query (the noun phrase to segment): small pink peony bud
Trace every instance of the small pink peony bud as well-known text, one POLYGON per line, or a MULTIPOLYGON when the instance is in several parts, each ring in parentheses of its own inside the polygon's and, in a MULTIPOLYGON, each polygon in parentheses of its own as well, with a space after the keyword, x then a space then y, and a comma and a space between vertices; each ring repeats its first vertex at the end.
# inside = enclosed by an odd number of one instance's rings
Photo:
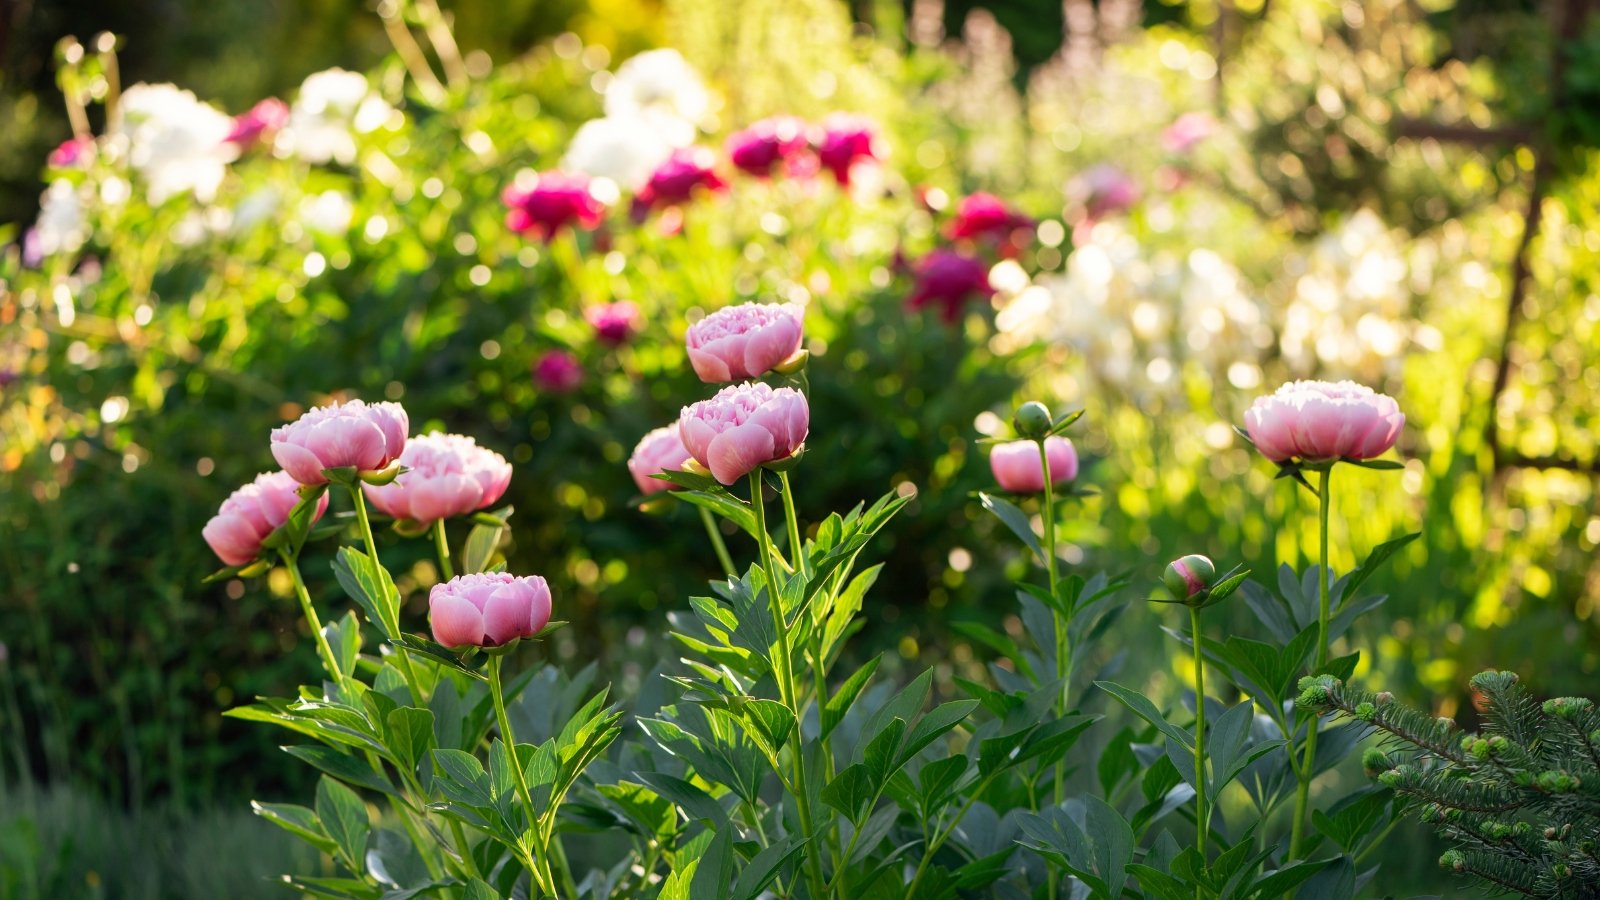
POLYGON ((594 230, 604 218, 605 205, 591 193, 589 179, 586 175, 557 172, 547 172, 528 179, 520 179, 502 192, 502 200, 507 207, 506 224, 513 232, 530 234, 549 242, 564 228, 594 230))
POLYGON ((841 113, 833 113, 824 120, 814 143, 817 158, 822 168, 829 170, 840 185, 847 187, 851 184, 852 173, 856 166, 882 160, 885 155, 882 140, 878 137, 874 123, 864 117, 841 113))
POLYGON ((988 267, 981 259, 953 249, 941 248, 931 252, 916 262, 913 267, 915 285, 906 302, 911 309, 918 310, 935 304, 948 324, 959 320, 966 303, 974 299, 988 300, 996 293, 989 280, 988 267))
POLYGON ((595 331, 597 339, 609 346, 618 346, 627 342, 636 334, 640 326, 642 317, 638 305, 630 301, 616 301, 590 306, 584 310, 585 319, 595 331))
POLYGON ((514 576, 507 573, 481 573, 462 575, 432 588, 429 597, 430 621, 434 639, 449 648, 500 646, 522 638, 534 636, 548 624, 552 608, 551 595, 545 579, 539 576, 514 576))
POLYGON ((582 382, 584 373, 580 363, 574 354, 563 350, 557 350, 544 353, 532 366, 532 376, 535 383, 540 389, 550 393, 561 394, 569 393, 577 388, 582 382))
MULTIPOLYGON (((997 484, 1005 491, 1017 494, 1039 493, 1044 490, 1044 469, 1041 463, 1038 444, 1030 439, 994 445, 990 455, 991 469, 997 484)), ((1048 460, 1052 485, 1070 482, 1077 477, 1079 466, 1075 448, 1069 439, 1057 435, 1045 439, 1045 453, 1048 460)))
POLYGON ((1352 382, 1297 381, 1284 384, 1273 394, 1257 398, 1245 415, 1246 430, 1255 446, 1269 459, 1281 463, 1295 458, 1314 463, 1341 459, 1362 460, 1379 456, 1393 446, 1406 420, 1394 399, 1352 382))
POLYGON ((232 128, 223 141, 239 145, 251 145, 265 136, 272 136, 288 122, 290 111, 288 105, 276 98, 266 98, 257 103, 252 109, 234 119, 232 128))
POLYGON ((771 304, 747 303, 722 308, 691 325, 687 331, 686 346, 691 365, 701 380, 710 383, 719 383, 759 377, 795 355, 800 350, 804 307, 797 304, 771 304))
POLYGON ((407 470, 387 485, 363 484, 363 490, 375 507, 391 517, 428 524, 440 519, 465 515, 490 507, 504 495, 512 474, 512 467, 500 454, 477 445, 471 437, 436 432, 410 439, 398 460, 407 470))
POLYGON ((626 464, 640 492, 647 496, 670 489, 674 486, 669 482, 652 477, 661 472, 679 470, 691 457, 680 436, 680 425, 675 422, 670 425, 655 429, 645 435, 638 444, 626 464))
POLYGON ((684 407, 680 415, 680 434, 687 451, 722 484, 729 485, 763 465, 787 459, 803 446, 809 427, 809 409, 805 395, 791 388, 774 389, 763 383, 747 383, 723 388, 712 398, 684 407))
POLYGON ((315 485, 328 483, 322 470, 349 467, 360 473, 377 472, 387 468, 403 453, 409 428, 409 418, 403 407, 390 401, 370 404, 355 400, 315 408, 301 416, 297 421, 273 430, 271 434, 271 452, 279 464, 301 484, 315 485))
POLYGON ((1216 568, 1210 559, 1202 555, 1190 554, 1171 562, 1163 574, 1163 583, 1173 597, 1182 602, 1189 602, 1203 599, 1216 577, 1216 568))
MULTIPOLYGON (((232 566, 244 566, 260 556, 263 541, 287 521, 291 512, 300 501, 298 490, 300 484, 289 473, 280 471, 258 475, 253 481, 239 488, 224 501, 216 515, 209 520, 202 530, 203 538, 223 562, 232 566)), ((328 497, 324 491, 312 515, 313 522, 320 519, 327 509, 328 497)))
POLYGON ((788 164, 807 149, 806 126, 801 119, 790 116, 779 116, 758 121, 746 129, 735 133, 727 140, 726 149, 733 164, 743 172, 761 177, 770 177, 777 166, 784 164, 787 169, 788 164))

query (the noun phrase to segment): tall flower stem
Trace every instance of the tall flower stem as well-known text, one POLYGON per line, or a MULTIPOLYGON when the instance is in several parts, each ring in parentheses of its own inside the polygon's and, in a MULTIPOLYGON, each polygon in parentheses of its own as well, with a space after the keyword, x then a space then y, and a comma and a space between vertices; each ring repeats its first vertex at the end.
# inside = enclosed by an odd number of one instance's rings
MULTIPOLYGON (((1200 611, 1198 605, 1190 605, 1190 612, 1195 672, 1195 691, 1196 707, 1194 761, 1195 770, 1197 845, 1202 867, 1206 864, 1206 850, 1209 827, 1209 816, 1207 799, 1205 738, 1206 720, 1204 669, 1200 623, 1200 611)), ((1203 900, 1202 889, 1196 886, 1196 900, 1203 900)))
POLYGON ((438 557, 440 563, 443 580, 448 581, 456 576, 451 562, 450 551, 445 530, 444 519, 436 519, 432 528, 438 557))
POLYGON ((799 730, 803 715, 795 685, 790 637, 779 589, 779 579, 768 531, 760 468, 749 474, 750 501, 754 514, 770 610, 775 624, 777 651, 774 661, 781 702, 790 710, 795 722, 795 736, 793 745, 795 797, 803 836, 811 847, 805 852, 807 873, 812 897, 824 897, 824 881, 815 846, 812 842, 815 830, 811 813, 804 752, 799 730))
MULTIPOLYGON (((490 693, 501 738, 505 745, 510 759, 516 788, 528 825, 528 830, 539 833, 538 820, 516 748, 515 738, 506 712, 501 671, 503 657, 497 653, 489 656, 487 669, 490 693)), ((549 867, 548 853, 541 847, 540 857, 528 859, 532 864, 531 873, 542 889, 554 894, 555 878, 549 867)))
POLYGON ((736 576, 737 571, 721 534, 710 512, 704 507, 697 507, 701 519, 725 574, 731 578, 736 576))
MULTIPOLYGON (((1318 496, 1319 503, 1318 637, 1314 673, 1319 671, 1327 664, 1329 651, 1329 625, 1331 604, 1328 562, 1328 538, 1331 503, 1330 480, 1332 465, 1320 472, 1318 496)), ((1315 775, 1314 766, 1320 720, 1314 716, 1308 724, 1308 733, 1299 773, 1289 854, 1290 859, 1300 859, 1308 812, 1310 784, 1315 775)))
MULTIPOLYGON (((298 553, 291 554, 287 548, 281 548, 279 552, 285 567, 289 572, 304 615, 313 634, 326 671, 343 690, 347 683, 347 676, 339 665, 328 642, 318 615, 315 609, 298 567, 298 553)), ((353 695, 345 698, 354 702, 353 695)))
MULTIPOLYGON (((356 484, 349 484, 349 488, 370 564, 376 572, 381 566, 369 517, 361 488, 356 484)), ((395 651, 400 663, 399 668, 406 682, 414 704, 418 707, 426 708, 426 697, 422 689, 409 656, 403 648, 396 646, 395 651)), ((387 611, 395 621, 383 624, 386 629, 392 629, 398 635, 398 609, 387 611)), ((393 598, 382 598, 385 605, 393 598)))
MULTIPOLYGON (((1053 484, 1044 438, 1037 442, 1043 475, 1043 548, 1049 594, 1055 602, 1059 602, 1057 591, 1059 578, 1056 551, 1056 519, 1053 484)), ((1072 649, 1070 645, 1068 617, 1058 611, 1053 617, 1056 676, 1060 684, 1058 715, 1063 717, 1068 713, 1070 701, 1070 682, 1072 649)), ((1056 765, 1054 793, 1055 803, 1059 805, 1064 799, 1064 763, 1058 761, 1056 765)))

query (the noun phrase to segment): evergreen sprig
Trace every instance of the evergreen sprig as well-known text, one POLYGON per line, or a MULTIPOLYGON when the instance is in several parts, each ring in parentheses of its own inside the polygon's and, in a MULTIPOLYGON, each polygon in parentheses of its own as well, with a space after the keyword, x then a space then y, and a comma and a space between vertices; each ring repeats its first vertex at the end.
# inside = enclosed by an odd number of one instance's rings
POLYGON ((1388 693, 1370 693, 1327 675, 1301 680, 1300 707, 1359 720, 1385 736, 1388 749, 1410 754, 1408 760, 1397 761, 1382 749, 1369 749, 1362 759, 1367 773, 1398 793, 1408 810, 1454 845, 1439 861, 1445 869, 1477 879, 1491 892, 1564 900, 1600 900, 1600 711, 1585 698, 1555 698, 1539 704, 1511 672, 1485 671, 1470 680, 1483 721, 1482 733, 1463 732, 1454 722, 1396 704, 1388 693))

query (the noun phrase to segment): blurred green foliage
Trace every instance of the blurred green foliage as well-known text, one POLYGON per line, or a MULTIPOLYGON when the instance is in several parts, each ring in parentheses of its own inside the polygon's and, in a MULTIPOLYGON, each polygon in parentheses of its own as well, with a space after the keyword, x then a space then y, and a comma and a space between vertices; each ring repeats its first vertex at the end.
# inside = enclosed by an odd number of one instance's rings
MULTIPOLYGON (((1342 473, 1336 489, 1353 555, 1403 530, 1426 532, 1383 581, 1399 591, 1357 638, 1366 677, 1443 692, 1486 664, 1520 669, 1540 691, 1578 693, 1600 668, 1594 563, 1600 517, 1591 477, 1566 471, 1494 470, 1482 442, 1525 183, 1535 162, 1529 148, 1396 137, 1398 117, 1497 127, 1545 120, 1535 86, 1549 66, 1552 31, 1532 6, 1366 3, 1236 4, 1216 45, 1214 4, 1169 5, 1083 61, 1051 56, 1007 11, 928 23, 892 4, 848 11, 831 0, 748 0, 733 17, 717 2, 667 0, 662 22, 634 3, 509 4, 502 23, 455 4, 462 46, 487 48, 498 65, 438 107, 420 102, 373 15, 337 5, 267 4, 295 52, 281 57, 231 43, 222 54, 173 48, 128 22, 123 79, 178 80, 235 111, 326 63, 365 69, 404 116, 365 139, 354 167, 318 167, 258 154, 234 166, 219 206, 264 205, 264 219, 175 240, 191 222, 186 204, 96 206, 91 245, 34 271, 0 263, 0 365, 18 377, 0 396, 0 633, 9 645, 6 767, 132 799, 164 795, 177 801, 304 787, 304 775, 217 711, 305 676, 314 663, 286 584, 196 586, 214 563, 198 532, 224 495, 269 464, 267 430, 333 393, 402 400, 416 424, 470 433, 514 462, 512 569, 549 575, 560 604, 562 659, 601 658, 632 688, 657 654, 661 617, 715 569, 690 510, 636 511, 623 462, 636 439, 706 392, 683 364, 682 333, 691 317, 739 299, 808 298, 814 437, 802 483, 802 517, 909 483, 919 498, 885 536, 886 568, 866 645, 941 665, 940 678, 976 671, 982 653, 952 637, 946 622, 1010 609, 1001 569, 1023 565, 968 496, 989 482, 976 431, 1025 396, 1090 410, 1075 434, 1093 487, 1065 537, 1076 560, 1155 577, 1165 560, 1190 551, 1258 568, 1305 560, 1315 536, 1307 502, 1227 432, 1253 396, 1286 377, 1350 376, 1396 395, 1409 416, 1404 473, 1342 473), (771 113, 866 112, 883 124, 892 149, 882 197, 858 204, 829 184, 739 182, 731 197, 692 204, 676 237, 648 225, 542 246, 507 232, 498 194, 520 168, 553 168, 576 124, 599 113, 597 75, 648 39, 678 46, 723 96, 718 136, 771 113), (977 312, 953 328, 902 310, 908 283, 893 261, 934 247, 951 200, 976 188, 997 191, 1043 223, 1002 305, 1039 286, 1062 303, 1024 336, 977 312), (1189 295, 1167 283, 1216 256, 1273 331, 1264 344, 1239 336, 1239 356, 1209 356, 1174 325, 1139 333, 1137 322, 1181 320, 1189 295), (1386 294, 1369 315, 1405 338, 1393 353, 1294 350, 1282 338, 1290 311, 1313 310, 1311 281, 1337 285, 1329 329, 1376 271, 1386 294), (1107 160, 1130 172, 1146 197, 1123 218, 1088 225, 1076 179, 1107 160), (614 354, 592 341, 580 308, 612 298, 638 301, 649 324, 634 344, 614 354), (577 352, 587 377, 572 394, 541 392, 527 374, 534 360, 554 348, 577 352), (1161 128, 1192 110, 1211 110, 1220 132, 1182 160, 1160 146, 1161 128), (349 224, 319 229, 308 211, 329 192, 349 198, 349 224), (1108 285, 1108 326, 1092 334, 1088 287, 1108 285), (514 58, 525 42, 570 26, 583 33, 514 58), (1081 280, 1094 253, 1116 262, 1110 282, 1081 280), (855 20, 905 24, 874 40, 855 20), (1485 34, 1527 36, 1491 53, 1485 34)), ((1516 378, 1495 414, 1506 446, 1528 456, 1569 453, 1591 462, 1599 411, 1600 179, 1580 115, 1550 132, 1565 161, 1534 250, 1528 315, 1512 353, 1516 378)), ((1182 685, 1141 607, 1118 626, 1157 692, 1182 685)), ((416 545, 388 544, 415 621, 436 571, 416 545)), ((0 141, 50 133, 45 108, 25 92, 0 101, 35 109, 0 141)), ((30 178, 55 135, 0 152, 30 178)), ((1574 105, 1593 87, 1582 53, 1572 70, 1574 105)), ((1249 634, 1246 611, 1218 609, 1217 620, 1249 634)), ((1471 715, 1452 693, 1439 712, 1471 715)))

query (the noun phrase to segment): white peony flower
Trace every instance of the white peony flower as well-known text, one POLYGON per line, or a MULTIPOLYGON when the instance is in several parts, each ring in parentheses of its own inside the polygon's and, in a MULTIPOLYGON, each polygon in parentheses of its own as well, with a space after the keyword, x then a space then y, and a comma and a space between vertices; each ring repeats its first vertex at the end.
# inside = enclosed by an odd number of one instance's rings
POLYGON ((334 161, 348 165, 356 159, 355 134, 369 132, 381 126, 391 116, 392 108, 382 98, 371 92, 367 79, 362 74, 335 68, 309 75, 304 81, 290 111, 289 121, 277 138, 278 152, 318 164, 334 161))
POLYGON ((319 194, 304 198, 300 205, 300 217, 308 229, 314 232, 331 235, 343 234, 348 231, 353 217, 354 207, 349 197, 342 192, 335 190, 328 190, 319 194))
POLYGON ((643 120, 662 133, 666 140, 677 148, 693 143, 697 127, 705 121, 711 105, 711 97, 699 76, 677 50, 658 49, 637 54, 623 63, 609 81, 604 91, 604 110, 608 118, 643 120))
POLYGON ((226 165, 237 157, 238 148, 225 140, 232 128, 233 118, 196 98, 193 93, 170 84, 135 84, 122 93, 118 108, 118 117, 113 134, 126 141, 129 166, 143 178, 149 202, 157 206, 176 194, 189 193, 203 203, 212 201, 226 172, 226 165))
POLYGON ((81 247, 87 237, 87 225, 83 198, 77 187, 67 179, 59 179, 52 182, 41 197, 40 212, 32 235, 40 258, 45 258, 61 253, 70 253, 81 247))
POLYGON ((656 169, 671 156, 673 147, 652 125, 641 119, 606 117, 585 122, 573 136, 562 162, 563 170, 611 180, 620 187, 635 192, 645 184, 656 169))

